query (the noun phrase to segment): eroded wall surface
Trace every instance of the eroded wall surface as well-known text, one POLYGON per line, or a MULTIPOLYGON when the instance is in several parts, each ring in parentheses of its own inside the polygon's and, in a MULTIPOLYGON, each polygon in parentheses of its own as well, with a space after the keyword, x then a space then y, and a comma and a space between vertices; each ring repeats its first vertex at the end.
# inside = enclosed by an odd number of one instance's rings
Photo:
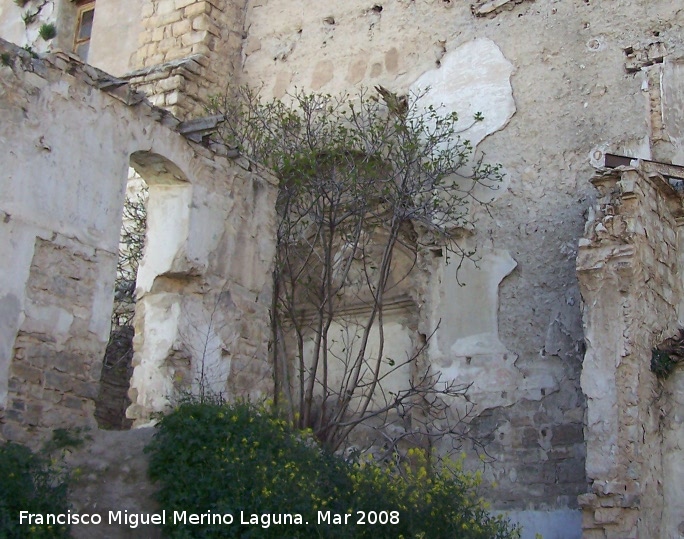
MULTIPOLYGON (((496 458, 486 469, 486 476, 499 486, 487 494, 499 508, 509 508, 550 537, 569 538, 581 535, 577 497, 610 467, 611 447, 623 424, 612 404, 603 409, 594 405, 618 401, 619 365, 614 362, 621 338, 612 322, 621 312, 622 298, 617 277, 605 271, 604 301, 587 330, 588 366, 599 360, 606 385, 597 388, 593 376, 580 377, 585 344, 575 260, 587 213, 598 195, 588 180, 608 152, 683 164, 682 110, 682 8, 669 0, 600 2, 585 0, 482 0, 463 2, 445 0, 349 1, 327 4, 311 0, 188 1, 154 0, 141 7, 141 48, 132 82, 152 95, 155 102, 185 117, 201 114, 208 94, 225 92, 226 83, 236 81, 263 88, 265 95, 279 97, 296 88, 334 93, 380 84, 399 93, 431 86, 426 99, 461 113, 465 137, 472 139, 489 160, 502 163, 507 174, 494 199, 490 214, 482 211, 469 242, 479 250, 481 264, 465 267, 458 277, 443 256, 424 261, 422 280, 416 284, 416 304, 421 306, 420 332, 427 334, 441 324, 430 349, 433 361, 456 379, 474 382, 478 414, 474 424, 496 458), (606 357, 592 353, 592 341, 605 341, 606 357), (469 128, 469 117, 480 110, 486 121, 469 128)), ((182 317, 171 287, 165 289, 161 280, 154 301, 141 303, 141 320, 157 321, 159 331, 145 338, 174 351, 171 337, 182 317)), ((587 530, 601 538, 621 511, 610 505, 587 530)), ((663 462, 667 476, 676 478, 678 435, 667 435, 668 455, 663 462)), ((0 2, 0 31, 16 31, 4 22, 15 6, 0 2)), ((181 376, 188 357, 180 350, 172 355, 181 376)), ((672 304, 654 302, 670 326, 672 304)), ((642 477, 661 477, 655 457, 646 459, 653 472, 642 477)), ((21 259, 29 269, 33 250, 28 250, 21 259)), ((638 433, 633 429, 621 434, 625 443, 638 433)), ((142 398, 151 407, 160 392, 142 398)), ((678 510, 672 506, 662 511, 674 519, 678 510)), ((663 488, 679 492, 671 480, 663 488)), ((230 268, 243 264, 232 256, 230 268)), ((645 489, 658 495, 656 485, 645 489)))
MULTIPOLYGON (((296 88, 334 93, 380 84, 400 94, 430 84, 429 100, 460 112, 464 126, 476 109, 491 123, 483 133, 465 130, 464 137, 473 139, 490 160, 502 163, 507 174, 488 215, 481 213, 472 240, 482 259, 478 269, 465 267, 460 277, 466 286, 458 286, 453 268, 437 257, 426 271, 422 332, 428 333, 441 320, 431 351, 434 361, 454 378, 472 381, 480 416, 475 420, 496 459, 486 474, 499 485, 489 494, 498 506, 515 510, 577 508, 576 496, 586 490, 584 433, 585 397, 579 383, 584 347, 575 259, 587 209, 597 195, 588 180, 607 152, 676 161, 676 120, 662 122, 668 103, 679 103, 675 60, 683 52, 679 33, 684 13, 670 2, 504 1, 453 2, 435 1, 350 1, 327 6, 314 1, 262 0, 248 2, 243 58, 243 81, 264 86, 265 94, 280 97, 296 88)), ((574 513, 573 527, 562 517, 543 536, 579 537, 579 512, 574 513)), ((554 516, 534 514, 536 523, 554 516)))
POLYGON ((591 211, 578 253, 578 273, 584 304, 584 319, 587 348, 582 371, 582 387, 587 397, 586 435, 587 451, 586 469, 590 484, 589 493, 580 497, 583 508, 585 536, 601 538, 644 537, 679 537, 684 519, 676 492, 680 487, 684 470, 678 414, 681 400, 679 372, 664 384, 650 371, 652 350, 667 336, 677 334, 682 287, 679 265, 681 258, 681 228, 683 213, 681 194, 673 189, 667 179, 636 164, 637 168, 626 167, 597 175, 593 180, 599 191, 598 203, 591 211))
POLYGON ((134 166, 150 186, 150 223, 147 230, 148 256, 143 257, 144 272, 137 291, 140 314, 136 314, 136 349, 129 415, 139 424, 149 422, 150 414, 166 409, 180 390, 198 391, 200 380, 206 390, 257 395, 268 389, 267 338, 270 274, 274 243, 272 211, 276 191, 270 179, 259 176, 204 147, 190 142, 177 132, 179 121, 104 73, 60 54, 38 59, 7 42, 0 42, 0 50, 10 60, 0 68, 0 108, 3 115, 0 136, 3 142, 0 219, 0 306, 0 398, 3 438, 36 443, 40 434, 50 427, 94 426, 93 401, 97 394, 104 349, 109 334, 115 268, 124 195, 129 166, 134 166), (156 309, 164 315, 149 316, 156 309))

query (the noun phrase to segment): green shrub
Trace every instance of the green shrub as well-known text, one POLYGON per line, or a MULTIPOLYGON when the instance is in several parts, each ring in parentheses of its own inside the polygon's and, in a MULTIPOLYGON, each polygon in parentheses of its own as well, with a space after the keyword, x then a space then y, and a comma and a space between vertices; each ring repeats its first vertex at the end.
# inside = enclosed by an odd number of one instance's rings
POLYGON ((477 480, 454 469, 429 475, 419 452, 412 454, 412 466, 401 470, 381 467, 372 463, 351 464, 322 450, 306 432, 293 432, 287 423, 260 407, 245 403, 222 405, 205 404, 184 404, 160 421, 155 437, 146 450, 150 453, 150 477, 159 483, 158 500, 167 513, 165 533, 172 538, 210 537, 290 538, 326 537, 337 538, 420 538, 507 539, 519 536, 506 522, 489 516, 474 490, 477 480), (231 514, 234 520, 229 524, 220 522, 200 524, 174 523, 174 511, 201 514, 231 514), (302 514, 302 524, 281 525, 241 524, 242 519, 249 521, 251 515, 278 514, 302 514), (334 525, 334 514, 349 515, 346 525, 334 525), (330 511, 330 523, 319 521, 318 514, 330 511), (358 524, 361 513, 365 516, 366 525, 358 524))
POLYGON ((63 471, 54 467, 47 459, 40 455, 32 453, 27 447, 13 443, 1 443, 0 448, 0 538, 8 539, 31 537, 40 538, 60 538, 69 536, 69 528, 65 526, 19 524, 19 511, 43 514, 64 514, 68 511, 67 492, 67 477, 63 471))
POLYGON ((39 30, 39 34, 42 39, 46 41, 53 39, 57 35, 57 31, 56 26, 52 23, 45 23, 40 26, 39 30))

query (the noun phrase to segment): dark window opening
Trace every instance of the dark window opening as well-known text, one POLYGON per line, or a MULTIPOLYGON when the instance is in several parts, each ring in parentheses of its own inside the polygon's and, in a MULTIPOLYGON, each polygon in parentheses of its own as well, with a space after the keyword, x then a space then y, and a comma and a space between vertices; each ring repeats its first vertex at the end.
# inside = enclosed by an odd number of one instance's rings
POLYGON ((78 4, 77 19, 77 23, 74 41, 74 51, 83 61, 87 61, 88 54, 94 18, 95 6, 95 2, 83 2, 78 4))

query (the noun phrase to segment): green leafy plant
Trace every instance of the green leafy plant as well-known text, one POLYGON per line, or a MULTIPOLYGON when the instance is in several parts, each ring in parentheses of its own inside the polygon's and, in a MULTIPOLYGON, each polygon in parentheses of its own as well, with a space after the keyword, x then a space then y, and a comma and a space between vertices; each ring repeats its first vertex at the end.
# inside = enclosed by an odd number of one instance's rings
POLYGON ((658 378, 665 379, 672 373, 678 362, 672 359, 669 353, 657 349, 653 349, 650 367, 651 370, 658 378))
POLYGON ((59 452, 69 451, 75 448, 81 447, 86 440, 92 439, 85 428, 78 427, 73 429, 58 428, 53 431, 51 439, 43 446, 42 453, 50 455, 59 452))
POLYGON ((676 335, 663 341, 656 347, 652 349, 652 354, 650 368, 653 373, 660 379, 667 379, 674 370, 678 364, 684 362, 684 329, 679 329, 676 335))
POLYGON ((22 15, 22 19, 24 23, 25 26, 28 26, 35 21, 39 13, 40 12, 33 12, 27 11, 22 15))
POLYGON ((0 536, 4 539, 22 539, 26 537, 47 538, 65 538, 70 536, 68 526, 27 524, 19 524, 19 511, 43 514, 55 514, 66 513, 68 509, 67 494, 67 476, 65 471, 51 463, 45 454, 35 454, 22 445, 9 442, 0 444, 0 536))
POLYGON ((42 39, 46 41, 53 39, 57 35, 57 31, 56 26, 52 23, 45 23, 40 26, 39 30, 39 34, 42 39))
POLYGON ((14 0, 14 3, 18 6, 23 8, 30 0, 14 0))
POLYGON ((489 516, 476 490, 478 478, 463 473, 456 464, 437 471, 428 466, 424 452, 414 449, 405 463, 383 467, 372 462, 350 463, 320 447, 309 431, 293 431, 288 422, 271 413, 267 408, 243 402, 227 405, 188 402, 160 420, 154 439, 148 446, 150 477, 159 484, 158 500, 169 516, 175 511, 199 514, 232 515, 233 523, 176 524, 168 518, 164 531, 170 538, 212 537, 293 538, 411 538, 514 539, 519 533, 503 519, 489 516), (301 521, 284 526, 261 520, 263 515, 301 514, 301 521), (259 524, 242 524, 254 514, 260 516, 259 524), (333 515, 341 515, 342 524, 334 524, 333 515))
POLYGON ((3 66, 11 66, 11 56, 8 52, 3 52, 0 56, 0 60, 3 66))

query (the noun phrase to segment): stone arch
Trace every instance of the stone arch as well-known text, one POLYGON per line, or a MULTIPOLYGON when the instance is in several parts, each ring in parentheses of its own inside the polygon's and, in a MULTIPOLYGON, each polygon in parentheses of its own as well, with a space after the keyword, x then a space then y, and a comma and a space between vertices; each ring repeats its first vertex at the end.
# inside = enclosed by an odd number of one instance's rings
POLYGON ((184 172, 170 160, 154 152, 137 151, 131 154, 131 166, 148 186, 149 196, 147 211, 147 228, 145 253, 141 262, 137 282, 137 295, 141 296, 151 290, 154 280, 157 276, 169 273, 185 273, 187 269, 183 263, 186 243, 188 235, 192 186, 184 172))
MULTIPOLYGON (((7 141, 7 151, 1 153, 0 206, 0 439, 39 444, 54 428, 95 427, 94 409, 99 390, 102 360, 110 332, 113 289, 127 171, 131 163, 160 195, 157 215, 169 217, 156 240, 163 257, 146 264, 147 284, 140 287, 138 307, 142 309, 135 328, 139 336, 130 393, 135 404, 126 411, 140 426, 168 405, 169 389, 173 389, 173 371, 188 340, 187 327, 198 330, 188 336, 217 335, 212 350, 221 371, 221 391, 236 395, 262 396, 270 389, 267 335, 271 285, 270 275, 275 247, 275 218, 276 180, 182 136, 175 119, 106 75, 58 55, 38 60, 4 41, 0 48, 15 59, 0 104, 7 117, 0 125, 0 133, 7 141), (168 347, 155 356, 148 355, 155 330, 168 347)), ((192 358, 204 358, 202 348, 192 358)))

